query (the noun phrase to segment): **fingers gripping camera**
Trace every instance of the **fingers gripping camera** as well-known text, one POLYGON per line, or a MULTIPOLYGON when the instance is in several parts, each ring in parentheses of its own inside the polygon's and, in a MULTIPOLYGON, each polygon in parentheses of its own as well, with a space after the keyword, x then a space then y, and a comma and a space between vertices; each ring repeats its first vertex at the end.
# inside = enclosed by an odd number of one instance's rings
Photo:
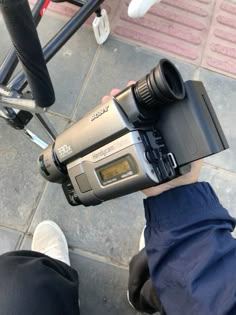
POLYGON ((177 68, 168 59, 162 59, 157 67, 135 84, 125 89, 106 103, 100 105, 71 127, 58 136, 54 144, 41 153, 38 161, 42 176, 49 181, 62 184, 67 199, 71 205, 82 204, 86 206, 96 205, 106 201, 169 181, 189 171, 191 162, 219 152, 226 149, 228 145, 208 96, 201 82, 191 81, 184 82, 177 68))

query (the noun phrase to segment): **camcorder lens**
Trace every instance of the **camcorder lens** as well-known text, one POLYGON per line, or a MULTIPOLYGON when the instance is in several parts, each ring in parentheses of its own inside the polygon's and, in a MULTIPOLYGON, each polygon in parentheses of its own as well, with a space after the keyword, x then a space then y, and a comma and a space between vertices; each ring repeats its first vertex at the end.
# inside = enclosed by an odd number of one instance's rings
POLYGON ((183 80, 181 75, 178 70, 173 63, 166 59, 162 59, 157 67, 152 70, 146 77, 136 83, 134 90, 134 93, 138 102, 142 106, 144 106, 146 110, 155 108, 159 105, 162 105, 174 102, 175 101, 184 99, 185 95, 185 88, 183 80))

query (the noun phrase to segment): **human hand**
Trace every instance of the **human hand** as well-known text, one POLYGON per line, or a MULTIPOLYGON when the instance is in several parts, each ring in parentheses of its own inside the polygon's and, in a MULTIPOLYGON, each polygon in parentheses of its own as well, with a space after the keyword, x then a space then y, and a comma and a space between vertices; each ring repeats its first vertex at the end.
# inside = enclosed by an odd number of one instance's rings
MULTIPOLYGON (((191 171, 188 173, 173 180, 163 184, 148 188, 148 189, 143 190, 144 194, 149 197, 156 196, 164 192, 177 187, 192 184, 197 182, 200 174, 201 168, 203 164, 203 160, 199 160, 194 162, 191 164, 191 171)), ((118 89, 113 89, 110 94, 103 97, 102 102, 103 103, 107 101, 112 97, 118 94, 121 91, 118 89)), ((136 83, 135 81, 131 81, 128 83, 128 87, 129 86, 136 83)))
POLYGON ((143 190, 144 194, 149 197, 156 196, 164 192, 177 187, 192 184, 197 182, 199 177, 201 168, 203 164, 203 160, 199 160, 194 162, 191 164, 191 171, 188 173, 173 180, 163 184, 156 186, 143 190))
MULTIPOLYGON (((116 88, 114 89, 110 92, 110 95, 107 95, 102 98, 102 103, 103 103, 107 102, 110 98, 117 95, 121 90, 120 90, 116 88)), ((136 83, 136 81, 131 81, 126 85, 129 86, 130 86, 136 83)))

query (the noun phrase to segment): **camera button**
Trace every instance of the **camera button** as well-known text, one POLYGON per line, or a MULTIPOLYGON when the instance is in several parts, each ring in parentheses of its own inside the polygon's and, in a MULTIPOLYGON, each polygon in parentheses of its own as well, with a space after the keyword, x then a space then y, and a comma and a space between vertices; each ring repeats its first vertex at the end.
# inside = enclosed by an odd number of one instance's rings
POLYGON ((84 174, 79 175, 75 178, 77 183, 79 187, 81 192, 84 193, 85 193, 92 190, 92 188, 85 173, 82 173, 84 174))

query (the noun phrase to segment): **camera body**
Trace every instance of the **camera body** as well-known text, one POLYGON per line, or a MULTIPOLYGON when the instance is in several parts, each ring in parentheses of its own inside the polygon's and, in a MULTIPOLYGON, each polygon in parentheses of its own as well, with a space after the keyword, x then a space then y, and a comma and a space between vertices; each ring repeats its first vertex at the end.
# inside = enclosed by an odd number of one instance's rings
POLYGON ((173 179, 190 171, 191 167, 191 162, 219 152, 228 148, 227 142, 206 91, 202 83, 195 81, 188 81, 184 83, 177 69, 167 60, 163 58, 157 68, 144 78, 121 92, 106 103, 98 106, 79 121, 58 136, 54 144, 45 149, 39 157, 39 164, 41 173, 48 181, 60 183, 70 204, 90 206, 163 183, 173 179))

